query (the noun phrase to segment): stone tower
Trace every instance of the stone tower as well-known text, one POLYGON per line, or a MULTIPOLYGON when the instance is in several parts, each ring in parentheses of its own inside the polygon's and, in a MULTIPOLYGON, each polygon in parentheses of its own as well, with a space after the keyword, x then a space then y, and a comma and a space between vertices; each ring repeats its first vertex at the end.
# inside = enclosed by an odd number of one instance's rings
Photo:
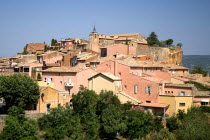
POLYGON ((100 52, 99 45, 99 36, 97 32, 96 33, 96 29, 94 25, 93 31, 89 36, 89 44, 90 50, 94 51, 99 53, 100 52))

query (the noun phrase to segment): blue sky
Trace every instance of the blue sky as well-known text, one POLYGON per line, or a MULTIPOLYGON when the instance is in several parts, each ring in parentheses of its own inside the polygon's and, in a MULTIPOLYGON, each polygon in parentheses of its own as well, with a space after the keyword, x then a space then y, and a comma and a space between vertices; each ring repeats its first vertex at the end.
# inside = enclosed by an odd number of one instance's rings
POLYGON ((6 57, 13 56, 22 51, 22 49, 26 44, 31 42, 36 43, 42 43, 44 42, 49 43, 52 38, 59 40, 62 38, 66 38, 77 37, 87 39, 95 24, 98 33, 107 35, 111 34, 126 33, 139 33, 147 37, 153 30, 158 36, 159 40, 165 40, 171 38, 174 40, 174 44, 181 42, 183 45, 184 55, 210 55, 210 5, 210 0, 102 0, 32 0, 0 0, 0 57, 6 57))

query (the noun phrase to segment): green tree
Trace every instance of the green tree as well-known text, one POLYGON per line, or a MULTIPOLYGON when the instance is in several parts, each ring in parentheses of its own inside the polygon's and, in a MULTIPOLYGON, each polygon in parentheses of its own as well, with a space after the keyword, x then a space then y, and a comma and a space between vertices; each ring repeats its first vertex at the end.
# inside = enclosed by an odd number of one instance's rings
POLYGON ((44 48, 44 52, 46 52, 48 48, 47 49, 47 45, 45 45, 44 48))
POLYGON ((41 130, 45 132, 45 136, 44 134, 45 139, 54 140, 60 139, 64 139, 65 136, 67 136, 71 139, 82 139, 82 134, 81 136, 82 128, 80 123, 80 119, 78 116, 74 116, 73 111, 72 109, 68 107, 66 108, 59 106, 58 108, 54 108, 50 110, 50 113, 45 115, 42 117, 38 119, 38 123, 41 130))
POLYGON ((165 47, 166 45, 166 41, 159 41, 159 46, 161 47, 165 47))
POLYGON ((79 115, 81 119, 81 123, 83 127, 83 131, 85 139, 89 140, 89 139, 93 140, 98 139, 99 135, 99 129, 100 125, 98 117, 96 113, 98 101, 99 101, 99 96, 93 90, 89 90, 83 87, 80 87, 80 91, 76 94, 78 95, 73 95, 72 100, 75 113, 79 115))
POLYGON ((98 114, 100 118, 101 127, 100 131, 103 138, 104 137, 109 139, 113 139, 116 137, 117 133, 123 132, 126 130, 126 126, 123 122, 122 119, 123 109, 121 106, 121 105, 120 101, 116 95, 114 95, 112 91, 101 91, 100 96, 99 94, 100 98, 98 105, 98 114))
POLYGON ((127 132, 126 130, 123 134, 124 137, 131 139, 137 139, 145 136, 150 133, 153 129, 153 118, 151 114, 150 113, 146 113, 139 111, 127 111, 124 115, 124 122, 127 126, 127 132))
POLYGON ((168 39, 167 41, 166 39, 166 44, 168 47, 172 45, 173 43, 173 39, 168 39))
POLYGON ((126 37, 125 45, 129 45, 128 40, 126 37))
POLYGON ((209 119, 206 113, 203 113, 199 107, 193 107, 189 109, 187 113, 183 118, 181 121, 182 124, 181 125, 177 130, 176 133, 178 139, 185 140, 206 140, 210 138, 210 122, 209 124, 208 119, 209 119))
MULTIPOLYGON (((6 117, 5 122, 6 125, 5 126, 2 133, 0 135, 0 139, 3 140, 38 140, 39 138, 37 132, 38 129, 35 121, 30 119, 25 118, 23 115, 18 114, 18 112, 14 115, 14 112, 10 113, 12 112, 9 112, 10 115, 6 117), (12 113, 13 115, 11 115, 12 113)), ((15 109, 19 109, 17 108, 16 108, 15 109)), ((12 110, 14 111, 14 109, 12 110)))
POLYGON ((26 45, 23 49, 22 54, 24 55, 28 54, 27 50, 27 46, 26 45))
POLYGON ((3 97, 5 100, 7 108, 8 107, 10 107, 14 105, 17 106, 24 108, 26 105, 27 104, 33 102, 37 100, 39 96, 39 87, 36 81, 29 77, 29 76, 17 74, 13 74, 15 75, 5 76, 0 75, 0 97, 3 97))
POLYGON ((205 78, 207 76, 208 72, 209 71, 204 70, 202 67, 198 66, 194 66, 194 69, 189 73, 194 74, 202 74, 205 78))
POLYGON ((182 43, 178 43, 177 46, 182 47, 184 45, 182 43))
POLYGON ((40 73, 38 73, 37 77, 38 78, 36 79, 40 81, 41 79, 42 78, 40 73))
POLYGON ((151 33, 147 39, 148 45, 151 46, 158 46, 159 44, 158 36, 157 36, 155 32, 151 32, 151 33))
POLYGON ((51 42, 51 46, 55 46, 57 42, 57 40, 56 39, 52 39, 51 42))

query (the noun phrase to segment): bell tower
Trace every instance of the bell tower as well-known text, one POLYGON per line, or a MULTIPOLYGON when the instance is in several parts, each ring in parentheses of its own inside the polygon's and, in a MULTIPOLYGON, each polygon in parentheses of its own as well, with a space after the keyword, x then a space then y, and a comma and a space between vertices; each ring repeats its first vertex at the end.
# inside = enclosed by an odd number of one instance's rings
POLYGON ((92 32, 89 36, 89 44, 90 50, 97 52, 100 52, 99 45, 99 36, 97 32, 96 31, 95 25, 92 32))

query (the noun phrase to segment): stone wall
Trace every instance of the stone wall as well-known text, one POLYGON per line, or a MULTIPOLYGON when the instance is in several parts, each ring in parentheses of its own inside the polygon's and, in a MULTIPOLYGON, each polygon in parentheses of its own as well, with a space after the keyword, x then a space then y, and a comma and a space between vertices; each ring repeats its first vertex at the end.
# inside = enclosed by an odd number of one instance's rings
POLYGON ((146 55, 151 56, 155 59, 153 60, 159 62, 164 62, 170 64, 175 64, 182 65, 182 61, 183 53, 182 49, 179 47, 171 47, 167 48, 159 47, 150 47, 143 45, 139 45, 137 48, 136 55, 146 55))

